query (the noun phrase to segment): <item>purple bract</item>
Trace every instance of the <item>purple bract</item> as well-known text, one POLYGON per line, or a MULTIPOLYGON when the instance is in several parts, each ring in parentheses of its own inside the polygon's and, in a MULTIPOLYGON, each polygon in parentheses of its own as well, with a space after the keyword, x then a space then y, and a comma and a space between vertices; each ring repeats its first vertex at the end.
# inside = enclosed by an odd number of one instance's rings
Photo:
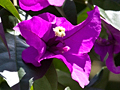
POLYGON ((99 11, 97 6, 95 9, 91 11, 88 12, 88 17, 86 20, 79 24, 75 26, 73 25, 63 17, 56 17, 55 15, 48 13, 44 13, 37 16, 35 16, 31 19, 29 20, 23 21, 20 23, 15 27, 14 26, 14 30, 20 31, 21 35, 25 38, 28 45, 30 45, 29 47, 22 52, 22 56, 23 60, 27 63, 31 63, 35 66, 37 67, 41 65, 40 62, 45 59, 57 58, 58 59, 65 63, 71 73, 71 77, 79 83, 82 88, 89 83, 89 76, 91 69, 91 61, 89 55, 86 53, 90 52, 91 48, 92 48, 95 41, 99 35, 101 30, 101 23, 99 11))
POLYGON ((62 6, 65 0, 19 0, 19 6, 24 10, 29 11, 30 10, 34 11, 38 11, 43 9, 50 5, 57 6, 62 6))
POLYGON ((108 58, 106 60, 106 65, 108 69, 112 72, 116 74, 120 74, 120 66, 118 65, 117 67, 115 64, 114 54, 118 54, 120 51, 120 31, 118 30, 108 23, 103 19, 102 18, 102 23, 108 34, 108 40, 100 38, 101 37, 98 38, 94 46, 94 49, 96 53, 100 55, 101 62, 102 61, 104 61, 104 59, 108 52, 108 58))

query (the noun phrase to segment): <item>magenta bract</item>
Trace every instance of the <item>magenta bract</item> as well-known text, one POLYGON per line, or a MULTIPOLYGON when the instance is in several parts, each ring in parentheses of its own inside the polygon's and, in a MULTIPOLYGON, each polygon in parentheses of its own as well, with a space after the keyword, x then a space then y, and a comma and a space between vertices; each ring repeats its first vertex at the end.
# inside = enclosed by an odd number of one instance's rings
POLYGON ((50 5, 56 6, 60 7, 58 6, 62 6, 65 0, 19 0, 19 5, 22 9, 27 11, 31 10, 34 11, 38 11, 43 9, 50 5))
POLYGON ((14 29, 20 31, 22 36, 26 39, 27 44, 30 45, 29 47, 22 52, 22 56, 23 60, 27 63, 31 63, 35 66, 37 67, 41 65, 40 62, 45 59, 57 58, 58 59, 65 63, 71 73, 71 77, 79 83, 82 88, 89 83, 89 76, 91 69, 91 61, 89 55, 86 53, 90 52, 91 48, 92 48, 95 41, 99 35, 101 30, 101 23, 99 11, 97 6, 96 8, 95 6, 94 10, 88 12, 88 17, 86 20, 79 24, 75 26, 73 25, 63 17, 56 17, 55 15, 48 13, 44 13, 37 16, 35 16, 31 19, 29 20, 23 21, 17 25, 14 29))
POLYGON ((115 65, 114 54, 118 54, 120 51, 119 47, 120 49, 120 31, 118 30, 108 23, 103 19, 102 18, 102 23, 108 34, 108 40, 100 38, 98 38, 94 46, 94 49, 96 53, 100 55, 101 61, 104 61, 104 59, 107 53, 108 53, 108 58, 106 60, 106 65, 108 69, 112 72, 116 74, 120 74, 120 66, 117 66, 115 65))

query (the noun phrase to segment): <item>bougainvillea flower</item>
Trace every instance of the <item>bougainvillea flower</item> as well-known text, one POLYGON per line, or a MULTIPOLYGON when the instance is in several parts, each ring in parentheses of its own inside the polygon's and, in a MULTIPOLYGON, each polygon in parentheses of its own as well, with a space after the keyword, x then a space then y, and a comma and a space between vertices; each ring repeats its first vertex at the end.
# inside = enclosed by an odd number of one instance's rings
POLYGON ((28 10, 37 11, 42 10, 44 8, 48 7, 49 5, 58 6, 58 7, 63 5, 63 4, 65 0, 19 0, 19 5, 23 10, 30 11, 28 10))
POLYGON ((112 72, 116 74, 119 74, 120 72, 120 66, 116 64, 119 64, 114 62, 118 62, 114 59, 114 54, 118 54, 120 51, 120 31, 118 30, 108 23, 103 19, 102 18, 102 23, 108 34, 108 40, 100 38, 99 37, 95 43, 94 48, 94 49, 96 53, 100 55, 101 61, 104 61, 104 59, 108 52, 108 58, 106 60, 106 65, 108 69, 112 72))
POLYGON ((101 23, 99 11, 97 6, 95 9, 89 12, 88 13, 88 18, 83 22, 78 25, 75 26, 73 25, 63 17, 57 17, 52 14, 48 13, 44 13, 37 16, 35 16, 31 19, 29 20, 23 21, 20 23, 15 27, 14 26, 14 30, 20 31, 21 35, 26 39, 27 44, 31 45, 30 46, 22 52, 22 56, 23 60, 27 63, 31 63, 36 67, 41 65, 40 62, 45 59, 56 58, 60 60, 65 63, 71 73, 71 77, 79 83, 81 87, 83 87, 89 83, 89 76, 91 68, 91 62, 88 54, 86 53, 90 52, 91 48, 92 48, 95 41, 99 35, 101 30, 101 23))

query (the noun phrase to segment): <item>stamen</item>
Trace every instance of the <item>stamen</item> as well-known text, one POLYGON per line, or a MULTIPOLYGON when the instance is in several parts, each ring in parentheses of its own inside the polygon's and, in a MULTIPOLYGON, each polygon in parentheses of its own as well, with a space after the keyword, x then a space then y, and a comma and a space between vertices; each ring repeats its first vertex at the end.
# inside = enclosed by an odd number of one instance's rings
POLYGON ((55 31, 55 36, 62 37, 66 36, 65 35, 65 28, 64 28, 60 26, 53 28, 54 33, 55 31))
POLYGON ((63 46, 63 50, 66 52, 70 50, 70 47, 69 46, 65 46, 64 48, 63 46))
POLYGON ((47 51, 54 52, 64 53, 70 50, 70 47, 69 46, 59 47, 54 46, 52 47, 48 48, 50 47, 46 48, 49 50, 47 51))
POLYGON ((62 53, 66 52, 70 50, 70 47, 68 46, 66 46, 62 48, 62 52, 60 53, 62 53))

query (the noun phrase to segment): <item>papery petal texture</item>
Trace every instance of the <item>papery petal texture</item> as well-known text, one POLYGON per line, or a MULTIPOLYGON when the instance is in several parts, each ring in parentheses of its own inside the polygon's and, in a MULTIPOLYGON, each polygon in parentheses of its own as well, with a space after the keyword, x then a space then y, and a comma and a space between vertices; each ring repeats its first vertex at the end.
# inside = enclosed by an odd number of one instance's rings
MULTIPOLYGON (((82 53, 86 53, 90 52, 90 51, 93 46, 95 41, 99 35, 101 30, 101 22, 99 12, 97 6, 93 11, 89 12, 88 13, 88 18, 82 23, 76 26, 73 26, 66 21, 62 18, 59 18, 63 20, 59 20, 56 18, 57 22, 58 21, 56 26, 62 26, 66 28, 66 36, 62 38, 67 46, 70 46, 70 50, 62 55, 67 59, 63 59, 62 61, 66 64, 69 69, 71 73, 72 77, 74 80, 78 80, 77 74, 78 75, 79 75, 82 73, 85 75, 83 76, 81 75, 81 79, 80 77, 78 82, 79 82, 79 84, 83 87, 89 83, 89 82, 88 78, 90 73, 91 67, 91 62, 88 56, 87 59, 83 60, 81 59, 82 55, 82 53), (80 82, 84 77, 86 78, 85 83, 80 82), (90 66, 86 69, 86 71, 83 70, 83 68, 86 68, 87 64, 90 66), (61 23, 60 21, 64 21, 66 23, 61 23), (83 71, 79 72, 78 71, 79 71, 80 68, 83 71), (73 27, 70 30, 69 26, 73 27), (78 67, 79 65, 79 69, 78 68, 75 67, 78 67), (74 68, 74 72, 73 70, 74 68), (77 69, 78 69, 78 70, 75 70, 77 69), (67 63, 66 62, 67 60, 67 63), (68 66, 67 64, 68 63, 68 66), (85 65, 86 63, 86 66, 85 65)), ((46 16, 42 14, 38 16, 42 17, 47 20, 48 21, 52 22, 56 22, 54 16, 50 15, 47 13, 48 16, 52 16, 52 20, 51 20, 48 18, 44 18, 46 16)), ((58 46, 59 47, 61 46, 61 42, 58 46)))
MULTIPOLYGON (((30 20, 24 21, 19 24, 15 27, 14 28, 15 30, 19 30, 20 31, 22 36, 25 38, 28 45, 33 46, 27 49, 28 50, 23 51, 22 58, 26 61, 24 62, 29 62, 30 64, 31 60, 29 60, 27 55, 24 55, 24 52, 32 56, 29 56, 29 58, 33 59, 34 56, 35 60, 34 62, 36 63, 31 62, 33 63, 31 64, 34 64, 36 66, 40 66, 40 64, 38 62, 39 60, 45 52, 46 50, 46 45, 44 41, 45 40, 40 39, 42 38, 44 39, 43 37, 51 25, 48 23, 45 24, 44 27, 43 29, 43 26, 40 20, 42 20, 38 17, 34 17, 30 20), (29 52, 30 50, 30 49, 34 50, 30 52, 29 52), (34 51, 34 54, 35 53, 37 54, 32 55, 34 51), (46 27, 48 28, 45 29, 45 27, 46 27), (32 49, 37 49, 35 50, 32 49), (39 64, 36 64, 37 63, 39 64)), ((42 21, 45 23, 44 20, 42 21)))
POLYGON ((103 62, 108 50, 108 48, 109 42, 105 39, 103 39, 99 37, 98 38, 95 43, 94 45, 94 49, 97 54, 100 55, 100 60, 103 62))
POLYGON ((97 41, 94 46, 94 49, 96 53, 100 55, 102 62, 104 58, 107 53, 108 53, 108 58, 106 60, 106 65, 108 69, 112 72, 116 74, 119 74, 120 72, 120 66, 116 66, 115 61, 114 54, 118 54, 120 51, 120 31, 115 28, 110 24, 108 23, 103 19, 101 19, 102 21, 102 23, 106 30, 108 34, 108 40, 102 39, 102 37, 100 41, 100 39, 97 39, 97 41))
POLYGON ((67 53, 65 54, 64 55, 65 59, 66 57, 67 63, 68 61, 70 65, 71 63, 71 67, 70 67, 66 64, 69 69, 71 73, 71 77, 80 84, 81 87, 84 88, 84 86, 88 84, 89 82, 89 76, 91 69, 91 62, 89 56, 87 54, 75 55, 74 54, 72 55, 67 53))
POLYGON ((66 45, 70 47, 70 50, 67 52, 63 54, 66 59, 72 66, 72 68, 67 67, 71 70, 71 75, 74 80, 78 81, 81 86, 82 87, 83 87, 89 83, 89 76, 91 68, 91 62, 89 57, 86 53, 90 52, 90 50, 91 50, 93 46, 95 41, 99 35, 101 30, 101 22, 99 12, 97 7, 92 11, 88 12, 88 17, 85 21, 80 24, 76 26, 72 29, 65 33, 68 34, 66 35, 66 36, 64 40, 66 44, 66 45), (71 36, 67 36, 68 35, 69 35, 71 36), (83 75, 80 74, 82 73, 83 75), (84 82, 83 80, 84 78, 84 82))
POLYGON ((65 0, 48 0, 49 4, 51 5, 58 6, 62 6, 65 0))
POLYGON ((65 28, 67 32, 69 30, 70 30, 75 26, 71 24, 66 18, 62 17, 57 17, 54 15, 50 13, 47 12, 39 15, 38 16, 45 20, 52 23, 50 24, 53 24, 53 27, 57 26, 61 26, 65 28))
POLYGON ((109 55, 106 61, 106 65, 108 69, 112 72, 116 74, 120 74, 120 66, 116 66, 114 60, 114 52, 113 54, 114 50, 114 46, 112 44, 110 47, 109 45, 109 50, 108 51, 109 55))
MULTIPOLYGON (((51 23, 48 22, 37 16, 34 16, 32 19, 28 20, 26 20, 22 22, 15 27, 13 28, 16 30, 21 32, 21 35, 23 36, 22 33, 23 34, 27 33, 23 31, 29 31, 34 34, 40 38, 43 38, 41 39, 46 40, 46 37, 47 39, 49 35, 51 30, 51 25, 52 27, 51 23)), ((24 37, 26 40, 29 40, 29 37, 27 37, 31 35, 29 35, 27 36, 26 34, 24 37)))
POLYGON ((36 60, 37 56, 39 56, 38 50, 33 47, 29 47, 23 51, 22 54, 22 59, 27 63, 31 63, 35 66, 40 66, 42 64, 38 63, 38 60, 36 60))
MULTIPOLYGON (((52 29, 50 29, 50 33, 49 31, 50 34, 45 36, 44 34, 45 38, 46 36, 50 38, 46 38, 46 41, 49 41, 47 39, 54 37, 54 35, 53 28, 59 26, 61 26, 65 28, 65 32, 67 33, 67 31, 68 31, 75 27, 75 26, 70 23, 66 18, 62 17, 57 17, 54 15, 50 13, 47 12, 45 13, 38 15, 39 17, 52 24, 52 27, 51 25, 52 29)), ((66 35, 65 38, 67 35, 66 33, 66 35)), ((47 32, 48 32, 48 31, 47 30, 47 32)), ((63 38, 64 38, 64 37, 63 36, 63 38)))
POLYGON ((78 82, 81 87, 84 88, 84 86, 86 86, 89 82, 89 76, 91 69, 91 61, 88 54, 77 55, 73 55, 65 53, 67 54, 65 55, 63 55, 59 54, 55 55, 49 52, 47 52, 44 56, 43 60, 44 59, 56 58, 64 62, 68 68, 70 70, 72 79, 73 79, 78 82))
POLYGON ((65 0, 19 0, 19 5, 22 9, 28 11, 30 10, 34 11, 38 11, 43 9, 49 6, 49 5, 58 6, 62 6, 65 0))
POLYGON ((92 11, 88 12, 88 18, 80 24, 79 24, 75 26, 73 25, 63 17, 56 17, 55 15, 48 13, 44 13, 37 16, 34 16, 32 19, 24 21, 20 23, 15 27, 14 26, 14 30, 20 31, 22 36, 26 39, 27 44, 28 44, 31 46, 29 47, 23 51, 22 56, 23 60, 27 63, 31 63, 36 66, 40 66, 40 62, 45 59, 57 58, 58 59, 65 63, 71 73, 71 75, 72 79, 73 79, 79 83, 82 88, 89 83, 89 76, 91 68, 91 62, 88 54, 87 53, 91 50, 93 46, 95 41, 99 35, 101 30, 101 23, 99 11, 97 6, 92 11), (57 27, 61 27, 65 29, 65 36, 63 37, 57 37, 54 32, 53 29, 57 27), (29 54, 29 58, 28 56, 29 54))
POLYGON ((111 40, 111 44, 114 44, 114 53, 119 53, 120 51, 120 49, 117 48, 120 48, 120 31, 118 30, 108 23, 103 19, 102 18, 102 23, 105 28, 106 28, 108 34, 108 38, 110 42, 111 40))
POLYGON ((30 11, 28 10, 37 11, 42 10, 42 9, 47 7, 48 5, 49 7, 49 4, 47 0, 19 0, 19 5, 23 10, 30 11))
POLYGON ((92 48, 95 41, 99 35, 101 30, 101 23, 99 11, 97 7, 95 7, 95 9, 89 12, 88 13, 88 18, 80 24, 76 26, 72 29, 67 32, 66 31, 66 36, 64 40, 67 44, 67 45, 71 47, 71 50, 69 50, 73 53, 77 54, 80 53, 78 54, 82 53, 86 53, 90 52, 91 48, 92 48), (72 44, 73 43, 75 44, 72 44), (75 47, 77 48, 74 48, 75 47))

